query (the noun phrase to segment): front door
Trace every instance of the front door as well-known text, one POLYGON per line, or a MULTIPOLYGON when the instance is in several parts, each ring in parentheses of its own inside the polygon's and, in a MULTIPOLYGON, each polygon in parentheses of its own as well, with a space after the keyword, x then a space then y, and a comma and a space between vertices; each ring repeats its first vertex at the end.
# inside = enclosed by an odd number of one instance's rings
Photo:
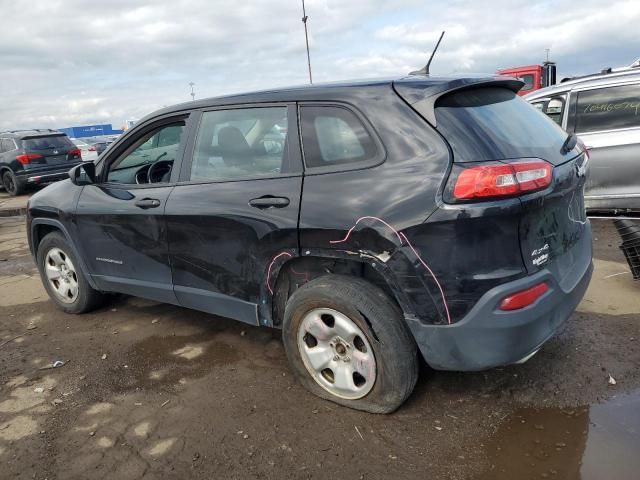
POLYGON ((185 139, 185 116, 167 118, 142 129, 118 147, 105 159, 96 184, 84 186, 78 202, 76 217, 79 238, 84 239, 80 246, 91 274, 99 288, 109 291, 121 292, 170 303, 177 303, 172 286, 168 251, 166 223, 163 216, 167 200, 178 176, 179 164, 185 139))
POLYGON ((170 195, 165 212, 168 227, 170 256, 173 272, 174 291, 181 305, 255 324, 259 322, 257 304, 272 287, 268 282, 269 267, 277 255, 296 256, 298 251, 298 216, 302 183, 302 170, 295 109, 291 104, 220 109, 202 112, 189 163, 186 155, 180 181, 170 195))

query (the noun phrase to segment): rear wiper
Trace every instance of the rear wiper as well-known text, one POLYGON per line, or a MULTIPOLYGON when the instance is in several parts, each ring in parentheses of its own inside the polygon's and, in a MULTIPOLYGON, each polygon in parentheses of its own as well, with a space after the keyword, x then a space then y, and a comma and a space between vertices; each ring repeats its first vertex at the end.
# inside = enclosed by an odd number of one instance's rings
POLYGON ((570 133, 565 140, 561 148, 561 152, 562 154, 566 154, 568 153, 575 148, 577 144, 578 138, 575 134, 571 133, 570 133))

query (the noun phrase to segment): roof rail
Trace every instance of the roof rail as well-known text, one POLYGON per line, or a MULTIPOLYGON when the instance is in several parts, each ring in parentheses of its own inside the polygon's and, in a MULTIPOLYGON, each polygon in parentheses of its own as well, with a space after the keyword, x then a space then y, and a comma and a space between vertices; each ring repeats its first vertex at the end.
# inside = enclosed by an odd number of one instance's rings
POLYGON ((562 78, 562 80, 558 83, 564 83, 569 81, 580 80, 595 77, 599 77, 612 74, 620 74, 633 73, 640 70, 640 59, 631 65, 626 67, 614 68, 610 67, 603 69, 599 72, 588 74, 562 78))
POLYGON ((63 133, 59 131, 59 130, 47 128, 48 129, 20 129, 10 130, 0 131, 0 133, 11 133, 32 132, 46 132, 63 133))

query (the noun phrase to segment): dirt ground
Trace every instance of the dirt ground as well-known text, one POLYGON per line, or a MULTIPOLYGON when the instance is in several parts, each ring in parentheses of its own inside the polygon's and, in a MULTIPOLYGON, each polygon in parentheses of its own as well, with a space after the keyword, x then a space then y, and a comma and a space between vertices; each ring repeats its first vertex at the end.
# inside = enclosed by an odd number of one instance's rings
POLYGON ((253 327, 198 312, 122 296, 92 314, 76 316, 62 314, 48 300, 27 250, 23 217, 0 218, 0 478, 72 479, 299 478, 376 479, 380 478, 523 479, 624 479, 638 478, 640 426, 640 284, 634 283, 618 247, 617 236, 609 221, 594 220, 595 274, 587 295, 562 332, 527 363, 478 373, 431 372, 424 364, 417 388, 406 404, 393 415, 377 416, 350 410, 316 398, 299 386, 289 373, 279 331, 253 327), (50 368, 58 360, 65 365, 50 368))

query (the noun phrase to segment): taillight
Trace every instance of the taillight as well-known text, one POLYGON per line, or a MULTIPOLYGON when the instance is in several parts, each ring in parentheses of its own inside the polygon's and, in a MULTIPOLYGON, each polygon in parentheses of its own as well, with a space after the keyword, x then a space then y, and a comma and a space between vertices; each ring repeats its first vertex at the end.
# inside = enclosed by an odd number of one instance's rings
POLYGON ((547 284, 543 282, 524 290, 515 293, 504 298, 501 302, 499 308, 502 310, 509 311, 523 308, 532 304, 545 293, 547 292, 549 288, 547 284))
POLYGON ((96 151, 96 147, 94 146, 90 146, 88 149, 88 151, 96 151))
POLYGON ((36 154, 22 154, 16 156, 16 160, 22 164, 24 165, 28 164, 32 160, 43 158, 42 155, 36 154))
POLYGON ((74 157, 80 157, 81 159, 81 150, 77 148, 75 148, 68 151, 68 155, 73 158, 74 157))
POLYGON ((511 196, 535 191, 545 188, 551 184, 552 176, 552 166, 544 160, 534 159, 535 160, 517 161, 507 163, 494 162, 468 167, 457 165, 458 171, 456 176, 455 168, 449 183, 453 183, 453 188, 449 187, 451 196, 456 200, 485 199, 489 198, 511 196))

